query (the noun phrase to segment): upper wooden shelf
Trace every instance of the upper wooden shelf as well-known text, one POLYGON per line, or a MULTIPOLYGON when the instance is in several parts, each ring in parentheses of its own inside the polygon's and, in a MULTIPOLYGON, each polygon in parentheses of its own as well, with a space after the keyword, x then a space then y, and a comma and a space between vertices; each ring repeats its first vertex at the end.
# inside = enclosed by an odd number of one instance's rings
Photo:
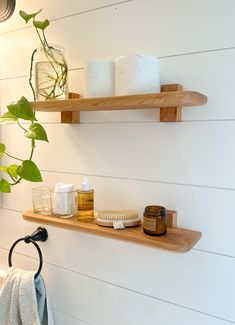
POLYGON ((34 110, 48 112, 62 112, 62 122, 67 123, 79 123, 80 121, 79 112, 84 111, 111 110, 124 110, 139 109, 160 108, 160 121, 165 122, 173 122, 181 120, 181 110, 182 106, 195 106, 204 105, 207 101, 207 97, 200 93, 192 91, 183 91, 181 85, 177 84, 171 85, 162 85, 160 93, 143 94, 124 96, 93 98, 78 98, 79 94, 70 94, 70 99, 66 100, 48 101, 40 101, 31 103, 34 110))
POLYGON ((176 211, 168 210, 171 211, 170 225, 168 227, 166 235, 158 237, 146 235, 143 231, 142 226, 135 227, 131 228, 127 228, 122 230, 117 230, 110 228, 99 226, 94 222, 81 222, 77 221, 76 217, 66 219, 53 216, 45 216, 36 214, 32 211, 28 211, 23 214, 23 218, 26 220, 38 223, 45 224, 68 229, 76 231, 80 231, 89 233, 114 239, 126 241, 147 246, 169 250, 175 252, 183 253, 189 251, 198 241, 201 237, 201 232, 194 231, 182 228, 170 227, 176 223, 174 220, 176 211))

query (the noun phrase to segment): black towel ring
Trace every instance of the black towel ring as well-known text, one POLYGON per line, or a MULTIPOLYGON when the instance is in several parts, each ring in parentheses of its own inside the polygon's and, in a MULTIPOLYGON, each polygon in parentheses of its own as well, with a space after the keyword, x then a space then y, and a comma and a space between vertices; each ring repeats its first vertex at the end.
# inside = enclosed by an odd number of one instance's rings
POLYGON ((36 242, 37 241, 41 241, 43 242, 47 240, 48 236, 47 230, 43 227, 38 227, 36 231, 31 235, 28 235, 15 241, 11 247, 9 252, 8 259, 8 264, 10 268, 12 265, 12 257, 13 251, 16 245, 21 241, 23 241, 28 244, 31 243, 35 246, 38 252, 39 256, 39 267, 34 277, 36 279, 39 275, 42 269, 43 263, 43 258, 42 253, 39 246, 36 242))

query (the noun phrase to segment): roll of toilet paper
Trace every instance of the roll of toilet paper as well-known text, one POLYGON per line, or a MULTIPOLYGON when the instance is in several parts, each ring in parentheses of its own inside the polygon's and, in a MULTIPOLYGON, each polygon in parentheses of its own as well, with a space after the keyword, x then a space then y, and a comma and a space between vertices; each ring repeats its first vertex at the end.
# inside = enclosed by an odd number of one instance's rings
POLYGON ((121 96, 134 94, 147 93, 155 93, 160 91, 160 78, 159 63, 157 58, 153 56, 149 55, 144 55, 138 54, 140 55, 121 56, 116 59, 115 85, 115 96, 121 96))
POLYGON ((85 70, 85 97, 89 98, 96 97, 106 97, 115 95, 115 63, 112 61, 90 61, 86 63, 85 70))

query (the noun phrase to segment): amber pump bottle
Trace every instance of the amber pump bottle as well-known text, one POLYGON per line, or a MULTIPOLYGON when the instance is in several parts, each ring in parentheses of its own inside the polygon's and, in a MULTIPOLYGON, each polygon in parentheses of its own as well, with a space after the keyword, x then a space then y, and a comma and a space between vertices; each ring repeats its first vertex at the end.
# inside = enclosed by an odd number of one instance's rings
POLYGON ((79 221, 92 221, 94 218, 94 190, 92 189, 91 188, 87 178, 85 177, 82 183, 82 189, 78 189, 78 212, 77 217, 79 221))

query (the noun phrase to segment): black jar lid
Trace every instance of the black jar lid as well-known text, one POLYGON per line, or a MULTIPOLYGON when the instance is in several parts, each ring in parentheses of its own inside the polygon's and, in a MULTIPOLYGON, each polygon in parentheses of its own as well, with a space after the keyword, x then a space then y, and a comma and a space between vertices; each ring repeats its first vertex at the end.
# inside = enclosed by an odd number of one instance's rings
POLYGON ((146 206, 145 209, 144 214, 151 216, 158 216, 165 215, 166 213, 166 208, 162 206, 156 205, 149 205, 151 206, 146 206))

